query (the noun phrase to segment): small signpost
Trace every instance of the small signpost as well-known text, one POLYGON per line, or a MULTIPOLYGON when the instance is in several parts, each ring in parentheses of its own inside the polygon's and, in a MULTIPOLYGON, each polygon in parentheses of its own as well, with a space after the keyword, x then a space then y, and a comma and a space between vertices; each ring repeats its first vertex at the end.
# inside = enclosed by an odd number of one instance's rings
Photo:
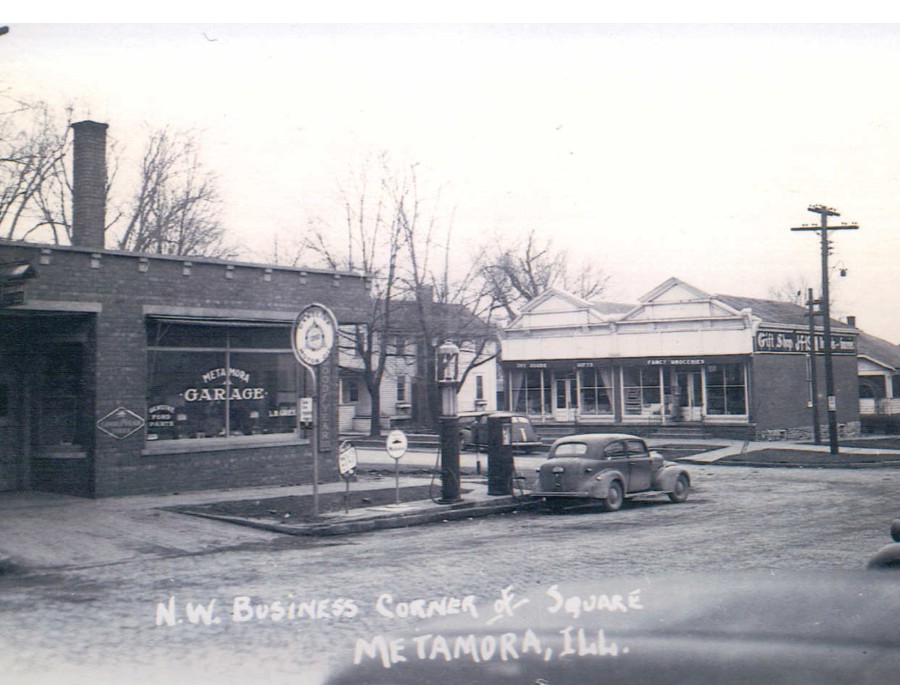
POLYGON ((395 461, 395 503, 400 504, 399 483, 399 461, 406 452, 408 447, 408 441, 405 433, 400 430, 392 430, 388 435, 386 442, 386 448, 388 453, 395 461))
POLYGON ((326 361, 330 355, 337 339, 337 322, 332 312, 325 306, 313 303, 309 305, 296 316, 291 336, 293 352, 298 362, 306 368, 310 375, 312 383, 312 398, 299 399, 298 410, 298 434, 300 429, 299 424, 304 414, 308 416, 311 423, 313 494, 313 514, 317 517, 319 512, 318 491, 318 415, 316 401, 318 387, 317 370, 318 366, 326 361))
POLYGON ((349 513, 349 495, 350 481, 355 473, 358 463, 355 447, 349 442, 343 442, 340 447, 338 461, 340 475, 344 478, 346 484, 345 495, 345 513, 349 513))

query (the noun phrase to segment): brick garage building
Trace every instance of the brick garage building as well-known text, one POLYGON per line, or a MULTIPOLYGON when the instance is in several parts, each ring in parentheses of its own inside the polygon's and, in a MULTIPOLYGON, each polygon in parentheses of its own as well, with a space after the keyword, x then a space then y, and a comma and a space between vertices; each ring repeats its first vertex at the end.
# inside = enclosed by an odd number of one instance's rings
MULTIPOLYGON (((813 436, 811 398, 819 403, 820 428, 827 430, 822 326, 815 327, 817 394, 811 390, 808 322, 804 308, 790 303, 707 293, 673 277, 641 298, 639 305, 593 304, 554 289, 533 300, 506 330, 502 346, 508 409, 529 414, 536 422, 565 423, 589 430, 623 430, 648 435, 684 434, 761 439, 800 439, 813 436)), ((833 362, 837 422, 842 435, 856 435, 860 428, 857 386, 857 329, 832 321, 833 362)))
POLYGON ((319 403, 320 480, 337 479, 337 350, 319 369, 318 394, 292 353, 290 328, 299 310, 315 301, 332 309, 339 323, 353 323, 368 299, 367 280, 358 274, 246 264, 200 258, 142 255, 103 249, 103 187, 105 183, 105 124, 85 122, 75 125, 73 246, 52 246, 0 241, 0 267, 5 278, 0 328, 0 490, 40 490, 95 497, 143 493, 311 482, 312 442, 297 416, 297 398, 316 395, 319 403))

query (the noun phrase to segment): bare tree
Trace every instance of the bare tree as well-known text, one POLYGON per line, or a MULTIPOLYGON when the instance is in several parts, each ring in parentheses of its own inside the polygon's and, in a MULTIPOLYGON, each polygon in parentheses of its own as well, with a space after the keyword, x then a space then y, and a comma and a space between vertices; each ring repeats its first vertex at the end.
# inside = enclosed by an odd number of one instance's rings
POLYGON ((787 302, 802 306, 806 306, 807 298, 807 289, 812 287, 806 277, 802 275, 796 276, 784 279, 780 285, 770 287, 768 291, 768 298, 773 300, 787 302))
POLYGON ((521 243, 510 245, 498 237, 480 250, 477 264, 486 296, 490 297, 493 306, 503 312, 507 320, 513 320, 524 305, 550 288, 558 287, 589 301, 600 297, 607 289, 609 278, 603 271, 592 266, 586 261, 576 264, 570 262, 568 251, 555 249, 551 241, 542 242, 533 229, 521 243))
POLYGON ((445 213, 440 189, 431 200, 421 193, 415 164, 402 176, 393 180, 393 199, 407 257, 404 283, 414 307, 414 326, 418 356, 418 401, 428 406, 413 414, 419 425, 433 427, 439 414, 440 402, 435 375, 436 348, 445 340, 450 339, 460 347, 463 367, 459 382, 460 387, 470 372, 496 356, 499 344, 496 330, 475 313, 483 306, 482 297, 475 288, 476 269, 471 267, 463 273, 451 274, 451 258, 455 210, 445 213))
POLYGON ((371 402, 370 435, 380 435, 381 385, 389 364, 389 358, 402 356, 402 349, 392 337, 393 314, 398 282, 398 265, 401 237, 396 215, 390 207, 388 194, 389 166, 386 155, 382 154, 375 165, 369 160, 348 177, 348 184, 338 186, 342 207, 338 231, 321 218, 310 221, 308 231, 300 252, 294 256, 294 265, 307 252, 332 269, 362 272, 370 278, 372 285, 371 299, 364 323, 341 329, 341 348, 352 364, 359 365, 371 402))
POLYGON ((166 127, 151 133, 142 158, 137 186, 131 200, 120 213, 124 226, 116 241, 116 248, 138 252, 185 256, 232 257, 236 252, 226 244, 221 219, 221 203, 214 175, 205 169, 200 161, 196 137, 188 133, 172 133, 166 127))
POLYGON ((70 197, 65 165, 71 146, 69 127, 71 108, 67 109, 65 122, 61 123, 45 103, 27 104, 5 96, 6 110, 0 114, 0 238, 13 239, 27 239, 34 236, 47 236, 55 243, 69 243, 70 233, 65 201, 70 197))

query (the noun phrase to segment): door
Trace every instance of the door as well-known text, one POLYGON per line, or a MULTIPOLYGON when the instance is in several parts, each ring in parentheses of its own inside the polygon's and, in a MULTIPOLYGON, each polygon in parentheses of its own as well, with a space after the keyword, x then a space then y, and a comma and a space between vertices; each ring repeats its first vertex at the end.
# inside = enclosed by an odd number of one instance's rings
POLYGON ((628 460, 628 493, 650 490, 652 474, 652 461, 643 441, 635 440, 626 440, 625 443, 628 460))
POLYGON ((675 414, 679 420, 688 422, 701 421, 703 402, 702 395, 702 374, 698 371, 682 371, 676 373, 676 384, 675 403, 677 410, 675 414))
POLYGON ((21 489, 21 472, 24 456, 22 431, 23 415, 21 387, 22 380, 18 377, 11 364, 0 356, 0 492, 21 489))
POLYGON ((574 372, 564 372, 555 374, 555 383, 554 418, 558 421, 574 421, 576 418, 578 403, 577 402, 577 381, 574 372))

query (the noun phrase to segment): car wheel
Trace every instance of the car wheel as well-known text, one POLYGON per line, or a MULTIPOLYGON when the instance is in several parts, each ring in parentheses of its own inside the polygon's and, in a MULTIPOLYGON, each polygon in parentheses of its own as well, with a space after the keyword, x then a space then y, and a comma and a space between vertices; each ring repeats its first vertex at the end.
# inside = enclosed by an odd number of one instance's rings
POLYGON ((624 494, 622 486, 619 481, 613 481, 610 485, 605 499, 601 500, 602 508, 606 511, 610 512, 619 510, 623 504, 624 494))
POLYGON ((669 498, 673 502, 680 503, 686 501, 689 495, 690 489, 690 484, 686 475, 680 474, 675 482, 674 488, 672 492, 667 493, 669 498))

